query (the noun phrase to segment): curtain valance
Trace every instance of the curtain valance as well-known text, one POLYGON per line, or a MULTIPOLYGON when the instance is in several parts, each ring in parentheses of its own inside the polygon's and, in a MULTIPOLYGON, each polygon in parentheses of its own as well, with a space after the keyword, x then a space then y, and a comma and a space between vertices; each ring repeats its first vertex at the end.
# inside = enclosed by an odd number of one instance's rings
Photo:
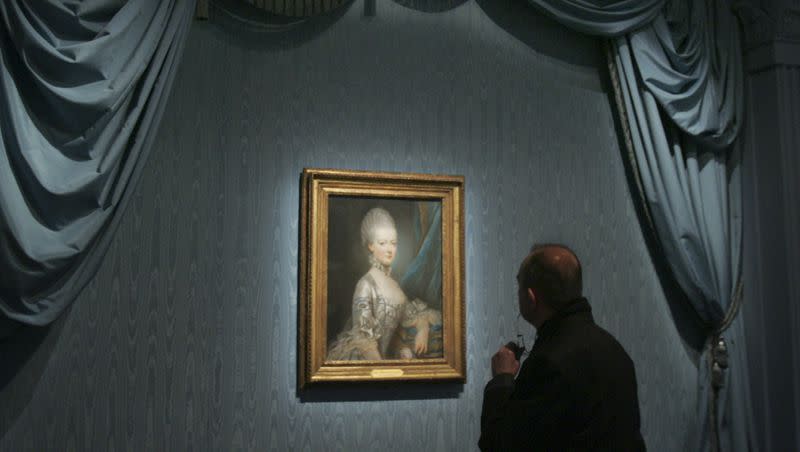
POLYGON ((558 21, 571 28, 586 34, 607 37, 617 36, 628 33, 649 23, 658 15, 664 4, 664 0, 527 0, 532 4, 546 12, 558 21))

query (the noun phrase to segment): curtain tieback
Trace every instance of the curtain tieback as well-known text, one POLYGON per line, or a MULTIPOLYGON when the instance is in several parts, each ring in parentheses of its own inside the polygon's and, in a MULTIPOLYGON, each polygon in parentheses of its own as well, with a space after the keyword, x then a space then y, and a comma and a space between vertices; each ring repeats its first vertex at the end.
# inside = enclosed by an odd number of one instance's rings
POLYGON ((716 335, 713 339, 711 350, 712 365, 711 374, 711 382, 713 390, 717 393, 724 385, 725 371, 728 367, 728 354, 727 345, 724 338, 720 335, 716 335))

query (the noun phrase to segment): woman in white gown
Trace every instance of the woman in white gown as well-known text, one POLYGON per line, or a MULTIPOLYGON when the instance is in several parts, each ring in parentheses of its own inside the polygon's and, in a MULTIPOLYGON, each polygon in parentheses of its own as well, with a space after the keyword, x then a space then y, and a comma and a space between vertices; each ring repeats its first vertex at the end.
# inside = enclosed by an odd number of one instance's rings
POLYGON ((386 210, 378 207, 369 210, 361 222, 361 235, 362 243, 368 252, 368 257, 371 267, 357 282, 352 301, 352 316, 343 330, 329 347, 327 358, 331 360, 352 360, 409 359, 426 355, 431 325, 441 326, 441 313, 429 308, 419 298, 409 301, 400 286, 391 275, 391 265, 396 257, 397 245, 397 233, 394 220, 386 210), (412 344, 398 338, 398 326, 416 333, 412 344))

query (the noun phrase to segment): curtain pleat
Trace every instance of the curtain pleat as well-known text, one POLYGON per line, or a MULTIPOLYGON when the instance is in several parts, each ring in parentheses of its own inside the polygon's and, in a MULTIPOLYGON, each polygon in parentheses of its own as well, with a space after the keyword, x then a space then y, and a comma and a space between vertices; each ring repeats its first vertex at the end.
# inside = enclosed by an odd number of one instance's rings
POLYGON ((700 2, 685 1, 669 2, 653 22, 630 34, 631 49, 643 84, 655 98, 664 112, 679 129, 707 148, 721 150, 728 148, 734 141, 739 131, 743 115, 743 81, 740 42, 736 19, 725 0, 712 0, 700 2))
POLYGON ((98 270, 152 145, 177 67, 194 9, 193 0, 133 0, 123 4, 110 0, 88 2, 8 0, 0 3, 0 134, 0 309, 10 319, 39 326, 51 322, 78 294, 98 270))

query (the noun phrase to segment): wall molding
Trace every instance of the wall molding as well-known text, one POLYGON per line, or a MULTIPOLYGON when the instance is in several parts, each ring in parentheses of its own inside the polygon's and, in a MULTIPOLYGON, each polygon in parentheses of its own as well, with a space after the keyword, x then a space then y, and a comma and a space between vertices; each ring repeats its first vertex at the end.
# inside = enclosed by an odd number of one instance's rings
POLYGON ((743 30, 744 40, 743 44, 746 70, 751 73, 758 72, 777 66, 800 66, 800 5, 790 4, 785 0, 778 5, 766 8, 756 6, 752 0, 743 0, 733 5, 734 12, 739 18, 743 30))
POLYGON ((800 388, 800 285, 794 276, 800 271, 800 183, 795 176, 800 169, 800 131, 796 128, 800 117, 800 50, 798 43, 776 40, 752 49, 746 55, 749 124, 748 131, 750 174, 747 198, 749 205, 750 232, 746 239, 751 241, 753 263, 748 266, 747 283, 753 288, 750 293, 758 308, 750 310, 754 317, 749 319, 754 350, 761 349, 762 355, 751 364, 750 370, 756 377, 752 394, 760 400, 754 404, 758 411, 754 417, 759 420, 764 449, 800 450, 800 388))
POLYGON ((756 47, 745 50, 744 61, 745 59, 745 70, 750 73, 760 72, 778 66, 793 66, 800 67, 800 41, 795 42, 791 41, 780 41, 779 40, 764 43, 756 47))
MULTIPOLYGON (((800 120, 800 64, 799 67, 779 68, 775 70, 778 89, 778 118, 780 122, 778 140, 781 156, 780 160, 782 181, 783 216, 786 246, 785 264, 788 284, 787 290, 792 342, 789 352, 793 356, 794 384, 795 432, 800 432, 800 359, 796 358, 800 355, 800 309, 797 304, 800 300, 800 284, 794 276, 800 272, 800 222, 800 183, 795 176, 800 168, 800 159, 797 152, 800 147, 800 131, 796 128, 800 120)), ((796 438, 795 450, 800 450, 800 434, 796 438)), ((796 50, 800 53, 800 47, 796 50)))

